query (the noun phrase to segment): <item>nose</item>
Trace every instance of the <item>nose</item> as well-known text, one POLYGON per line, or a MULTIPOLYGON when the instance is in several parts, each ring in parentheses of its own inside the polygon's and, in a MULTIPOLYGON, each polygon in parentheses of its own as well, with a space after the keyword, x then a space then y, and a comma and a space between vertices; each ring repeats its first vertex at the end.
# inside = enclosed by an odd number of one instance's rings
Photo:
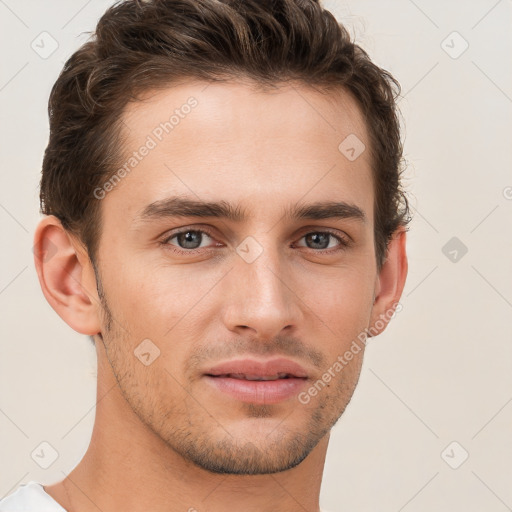
POLYGON ((234 262, 234 267, 227 277, 225 292, 227 301, 224 305, 224 323, 228 329, 239 334, 249 334, 253 337, 263 340, 273 339, 285 330, 290 334, 297 326, 302 318, 302 303, 295 290, 294 279, 290 268, 286 266, 277 250, 272 251, 265 249, 261 255, 254 261, 250 263, 235 255, 234 262))

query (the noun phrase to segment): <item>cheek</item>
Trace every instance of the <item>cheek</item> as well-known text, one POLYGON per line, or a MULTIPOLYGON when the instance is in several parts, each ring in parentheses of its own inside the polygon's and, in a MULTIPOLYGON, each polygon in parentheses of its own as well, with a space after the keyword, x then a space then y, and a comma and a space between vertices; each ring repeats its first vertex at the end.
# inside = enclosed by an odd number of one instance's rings
POLYGON ((131 331, 141 331, 151 330, 159 332, 159 336, 163 336, 200 298, 206 292, 201 289, 206 288, 208 280, 190 280, 190 271, 188 274, 178 267, 173 267, 144 262, 140 259, 133 259, 110 269, 108 284, 108 297, 114 308, 125 320, 131 331))
MULTIPOLYGON (((155 361, 154 371, 167 371, 176 377, 182 373, 180 363, 194 348, 194 340, 201 338, 201 328, 205 322, 212 317, 208 308, 208 292, 222 276, 215 272, 197 272, 195 277, 191 275, 191 267, 166 267, 155 265, 150 268, 142 264, 134 265, 130 270, 126 269, 123 273, 114 279, 110 278, 108 300, 114 317, 120 327, 116 331, 116 336, 123 339, 124 346, 130 345, 129 352, 133 355, 144 340, 150 340, 149 351, 157 353, 158 357, 155 361)), ((137 372, 137 376, 143 378, 144 374, 137 372)))
POLYGON ((314 292, 310 290, 303 296, 308 298, 307 303, 312 305, 313 310, 336 335, 346 338, 355 335, 368 325, 371 312, 373 287, 368 273, 348 271, 340 271, 336 278, 325 280, 322 286, 318 286, 314 292))

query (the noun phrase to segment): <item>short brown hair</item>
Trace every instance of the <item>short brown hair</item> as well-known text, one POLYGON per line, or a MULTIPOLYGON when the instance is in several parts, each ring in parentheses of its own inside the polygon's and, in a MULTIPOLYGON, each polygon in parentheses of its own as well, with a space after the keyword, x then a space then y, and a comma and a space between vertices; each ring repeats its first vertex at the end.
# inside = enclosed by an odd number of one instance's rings
POLYGON ((101 203, 92 192, 112 177, 120 163, 121 145, 121 116, 125 106, 143 92, 188 79, 211 81, 248 78, 263 86, 293 81, 312 86, 343 88, 354 96, 362 112, 369 131, 375 194, 374 210, 376 261, 379 270, 385 260, 389 240, 399 226, 406 226, 410 219, 407 199, 401 187, 402 149, 396 99, 400 93, 400 85, 391 74, 372 63, 366 52, 352 41, 348 32, 317 0, 123 0, 112 5, 99 20, 95 34, 69 58, 52 89, 49 101, 50 138, 43 160, 40 195, 41 213, 57 216, 65 228, 83 242, 94 265, 101 233, 101 203))

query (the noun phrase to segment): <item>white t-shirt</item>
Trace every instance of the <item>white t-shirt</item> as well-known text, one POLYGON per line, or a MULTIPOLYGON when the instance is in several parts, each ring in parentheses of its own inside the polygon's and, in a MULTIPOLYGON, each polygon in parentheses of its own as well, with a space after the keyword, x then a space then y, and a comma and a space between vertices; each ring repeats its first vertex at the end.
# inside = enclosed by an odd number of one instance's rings
MULTIPOLYGON (((17 490, 0 501, 0 512, 68 512, 63 507, 44 491, 43 485, 34 481, 29 482, 21 485, 17 490)), ((320 512, 328 512, 324 510, 320 512)))
POLYGON ((66 510, 48 494, 44 490, 42 484, 31 480, 30 482, 23 484, 15 491, 1 500, 0 501, 0 512, 66 512, 66 510))

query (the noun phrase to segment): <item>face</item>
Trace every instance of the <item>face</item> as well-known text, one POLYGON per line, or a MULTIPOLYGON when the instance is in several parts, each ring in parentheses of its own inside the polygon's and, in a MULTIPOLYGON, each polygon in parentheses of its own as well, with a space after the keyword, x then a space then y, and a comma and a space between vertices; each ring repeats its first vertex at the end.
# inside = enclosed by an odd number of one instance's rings
POLYGON ((373 190, 369 150, 353 160, 337 148, 351 133, 368 146, 367 130, 353 98, 342 92, 327 96, 304 86, 283 86, 271 91, 258 90, 249 84, 217 84, 191 83, 144 96, 144 100, 128 105, 124 113, 125 172, 99 192, 103 222, 97 262, 103 302, 102 331, 95 342, 103 343, 108 362, 131 409, 160 439, 181 456, 209 471, 242 474, 257 474, 283 471, 299 464, 335 424, 351 398, 360 373, 363 347, 340 369, 335 364, 370 325, 377 274, 374 245, 373 190))

